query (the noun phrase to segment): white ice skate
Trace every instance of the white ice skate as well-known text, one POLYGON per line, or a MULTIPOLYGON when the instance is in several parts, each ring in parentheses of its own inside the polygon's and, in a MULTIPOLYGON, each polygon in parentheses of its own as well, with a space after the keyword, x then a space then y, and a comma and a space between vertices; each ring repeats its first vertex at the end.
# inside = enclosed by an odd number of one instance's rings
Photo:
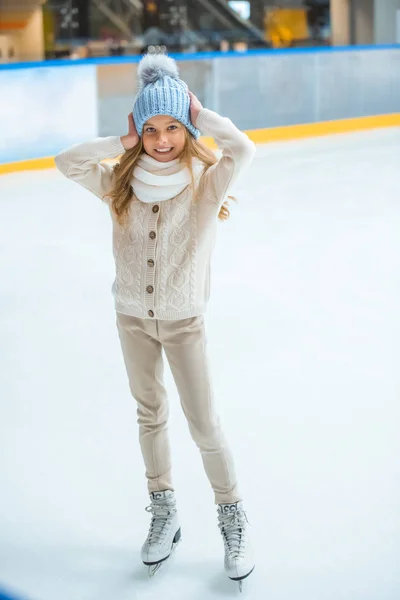
POLYGON ((181 531, 179 523, 174 492, 167 490, 166 491, 154 492, 150 495, 151 504, 146 509, 147 512, 152 512, 152 517, 149 532, 141 551, 141 557, 144 564, 149 567, 148 571, 150 577, 154 575, 168 558, 181 538, 181 531))
POLYGON ((225 571, 230 579, 238 582, 240 592, 242 592, 243 580, 253 572, 255 566, 252 549, 250 543, 248 533, 248 522, 244 511, 242 501, 235 504, 220 504, 218 508, 218 513, 219 527, 223 538, 225 550, 225 571))

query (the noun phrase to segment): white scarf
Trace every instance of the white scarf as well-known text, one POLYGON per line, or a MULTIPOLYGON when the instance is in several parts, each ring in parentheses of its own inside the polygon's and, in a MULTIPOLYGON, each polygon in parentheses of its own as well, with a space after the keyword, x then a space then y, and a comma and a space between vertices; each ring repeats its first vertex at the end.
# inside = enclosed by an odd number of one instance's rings
MULTIPOLYGON (((145 203, 151 203, 169 200, 175 197, 183 191, 192 181, 189 169, 181 163, 179 158, 165 163, 160 162, 146 154, 142 154, 137 162, 133 172, 133 176, 131 184, 135 195, 141 201, 145 203)), ((204 164, 199 160, 193 157, 193 173, 196 184, 204 168, 204 164)))

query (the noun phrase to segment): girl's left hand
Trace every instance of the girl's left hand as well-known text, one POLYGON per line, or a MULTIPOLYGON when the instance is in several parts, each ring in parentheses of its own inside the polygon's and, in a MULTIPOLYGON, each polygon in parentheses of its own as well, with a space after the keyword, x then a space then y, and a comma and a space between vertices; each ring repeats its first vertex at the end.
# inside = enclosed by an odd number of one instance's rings
POLYGON ((197 118, 200 112, 203 108, 202 104, 201 103, 197 97, 190 91, 189 90, 190 102, 190 111, 191 121, 194 126, 196 126, 196 124, 197 118))

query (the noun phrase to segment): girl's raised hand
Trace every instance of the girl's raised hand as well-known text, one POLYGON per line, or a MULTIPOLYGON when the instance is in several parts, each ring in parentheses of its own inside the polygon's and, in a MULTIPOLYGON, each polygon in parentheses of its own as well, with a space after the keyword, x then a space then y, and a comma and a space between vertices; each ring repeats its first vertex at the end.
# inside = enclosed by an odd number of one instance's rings
POLYGON ((203 107, 201 103, 197 97, 190 91, 189 90, 190 104, 190 113, 192 124, 196 126, 196 124, 197 118, 200 112, 203 108, 203 107))
POLYGON ((125 150, 129 150, 133 148, 137 145, 139 141, 139 137, 133 117, 132 111, 128 116, 128 134, 121 137, 121 141, 125 149, 125 150))

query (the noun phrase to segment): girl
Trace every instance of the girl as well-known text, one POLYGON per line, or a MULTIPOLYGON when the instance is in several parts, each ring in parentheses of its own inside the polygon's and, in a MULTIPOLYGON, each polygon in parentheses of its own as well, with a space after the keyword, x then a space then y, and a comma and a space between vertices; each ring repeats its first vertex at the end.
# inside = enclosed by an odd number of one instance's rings
POLYGON ((253 571, 254 563, 248 539, 247 521, 236 478, 233 460, 215 411, 206 352, 206 341, 203 316, 209 296, 209 268, 218 217, 224 220, 230 215, 225 200, 233 181, 253 160, 255 145, 227 119, 205 109, 180 78, 176 62, 164 55, 146 55, 138 66, 138 92, 129 121, 128 134, 121 137, 100 138, 62 152, 56 158, 56 165, 63 174, 90 190, 108 204, 113 222, 113 241, 116 275, 113 287, 119 336, 132 394, 137 401, 140 443, 145 465, 151 504, 147 509, 152 515, 149 533, 142 549, 142 561, 154 570, 169 557, 174 544, 180 539, 180 527, 171 475, 170 447, 167 432, 168 406, 163 381, 162 348, 167 356, 193 440, 200 450, 205 470, 215 495, 219 524, 225 548, 225 569, 231 579, 241 581, 253 571), (200 131, 215 138, 223 152, 219 161, 198 139, 200 131), (99 162, 106 158, 120 157, 120 162, 113 167, 99 162))

